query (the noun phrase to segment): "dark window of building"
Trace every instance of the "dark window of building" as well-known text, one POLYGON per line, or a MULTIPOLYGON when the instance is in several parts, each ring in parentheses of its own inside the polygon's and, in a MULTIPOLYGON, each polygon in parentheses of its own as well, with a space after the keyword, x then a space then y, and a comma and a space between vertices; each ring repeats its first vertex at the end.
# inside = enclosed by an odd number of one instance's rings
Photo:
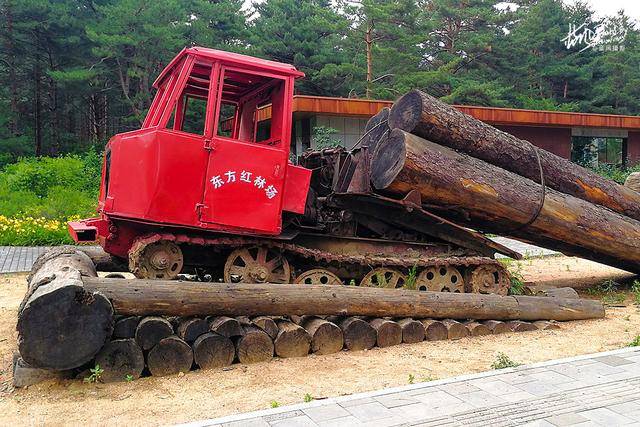
POLYGON ((577 137, 573 136, 572 141, 571 161, 586 167, 597 167, 601 165, 605 165, 624 166, 626 155, 626 146, 624 138, 602 137, 577 137))

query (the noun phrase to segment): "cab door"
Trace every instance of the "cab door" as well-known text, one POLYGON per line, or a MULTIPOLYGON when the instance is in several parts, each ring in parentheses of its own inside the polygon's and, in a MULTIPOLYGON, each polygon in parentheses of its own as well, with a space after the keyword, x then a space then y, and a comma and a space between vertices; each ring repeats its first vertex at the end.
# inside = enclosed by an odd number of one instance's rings
POLYGON ((220 79, 218 102, 213 130, 214 134, 207 146, 209 154, 200 220, 204 222, 216 224, 234 231, 238 229, 267 234, 277 234, 281 232, 282 212, 282 199, 289 148, 289 136, 283 137, 289 126, 284 114, 285 98, 290 92, 290 84, 287 79, 261 74, 253 74, 245 71, 223 67, 220 79))

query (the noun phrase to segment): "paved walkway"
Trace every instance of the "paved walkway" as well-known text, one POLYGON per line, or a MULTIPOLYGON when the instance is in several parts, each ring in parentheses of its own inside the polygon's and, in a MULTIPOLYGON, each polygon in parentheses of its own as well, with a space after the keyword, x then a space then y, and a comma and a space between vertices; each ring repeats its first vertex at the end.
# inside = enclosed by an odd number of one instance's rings
POLYGON ((185 424, 190 427, 213 426, 233 427, 238 426, 290 427, 301 426, 477 426, 607 426, 640 425, 640 348, 627 348, 619 350, 553 361, 378 391, 317 401, 285 407, 185 424))
POLYGON ((30 270, 33 264, 39 255, 46 251, 49 247, 40 246, 34 247, 24 247, 4 246, 0 246, 0 273, 24 272, 30 270))
MULTIPOLYGON (((0 246, 0 273, 8 273, 29 271, 36 258, 49 248, 41 246, 35 247, 22 247, 0 246)), ((492 239, 526 256, 544 256, 557 254, 557 252, 527 244, 514 240, 502 237, 497 237, 492 239)), ((504 257, 502 254, 497 257, 504 257)))

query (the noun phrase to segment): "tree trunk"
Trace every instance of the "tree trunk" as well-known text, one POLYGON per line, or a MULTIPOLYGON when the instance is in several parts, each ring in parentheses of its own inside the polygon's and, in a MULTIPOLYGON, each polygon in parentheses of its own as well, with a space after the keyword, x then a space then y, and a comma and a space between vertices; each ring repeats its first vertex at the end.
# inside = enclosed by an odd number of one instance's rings
POLYGON ((19 308, 17 326, 19 351, 25 362, 35 368, 45 368, 59 370, 75 368, 84 364, 93 359, 110 337, 113 329, 113 309, 107 298, 97 292, 89 291, 83 287, 82 274, 96 276, 91 259, 69 247, 56 249, 44 254, 37 259, 28 280, 28 288, 24 299, 19 308))
POLYGON ((210 331, 208 322, 201 318, 182 318, 178 320, 176 331, 176 335, 191 345, 197 338, 206 333, 210 331))
POLYGON ((273 356, 274 352, 274 345, 272 340, 266 332, 255 326, 245 326, 243 329, 243 335, 235 340, 236 353, 239 363, 248 364, 262 362, 270 360, 273 356))
POLYGON ((425 329, 425 340, 430 341, 444 340, 448 339, 448 331, 445 325, 441 321, 430 319, 422 319, 421 322, 425 329))
POLYGON ((311 351, 316 354, 330 354, 338 352, 342 350, 344 344, 343 335, 341 329, 335 324, 315 316, 303 316, 299 324, 308 332, 311 337, 311 351))
POLYGON ((422 323, 413 319, 409 318, 398 320, 398 324, 402 327, 402 343, 415 343, 423 341, 425 338, 425 329, 422 323))
POLYGON ((126 316, 115 321, 112 337, 114 339, 124 339, 135 338, 135 333, 138 325, 141 320, 139 316, 126 316))
POLYGON ((448 339, 458 339, 466 337, 469 335, 468 329, 462 324, 452 319, 444 319, 443 322, 444 326, 447 328, 448 334, 448 339))
POLYGON ((387 140, 380 144, 371 165, 372 181, 375 188, 402 197, 414 189, 419 190, 423 203, 436 205, 442 209, 441 216, 455 221, 467 227, 509 235, 547 247, 631 271, 640 272, 640 222, 584 200, 549 189, 541 206, 542 187, 530 180, 485 162, 436 144, 395 128, 387 140))
POLYGON ((152 349, 156 345, 163 339, 172 335, 174 332, 172 325, 168 320, 157 316, 150 316, 142 319, 136 328, 135 339, 139 346, 145 351, 152 349))
MULTIPOLYGON (((389 119, 390 129, 398 128, 470 155, 534 181, 540 184, 540 172, 535 147, 530 143, 504 132, 461 112, 454 108, 422 92, 415 90, 401 97, 391 108, 389 119)), ((565 159, 542 149, 537 149, 544 174, 545 183, 553 189, 602 206, 640 221, 640 194, 635 192, 565 159)))
MULTIPOLYGON (((343 333, 345 348, 352 351, 356 351, 370 349, 376 344, 377 336, 375 329, 365 321, 356 317, 348 317, 340 322, 339 325, 343 333)), ((308 289, 310 287, 306 286, 304 287, 308 289)))
POLYGON ((225 316, 212 317, 213 316, 208 318, 209 326, 210 330, 224 336, 229 338, 243 335, 243 331, 242 327, 237 319, 225 316))
POLYGON ((147 366, 150 372, 154 376, 163 376, 176 374, 180 372, 186 373, 190 370, 193 364, 193 353, 191 347, 177 336, 169 336, 159 341, 149 352, 147 356, 147 366))
POLYGON ((488 320, 483 322, 484 325, 488 327, 492 334, 497 334, 509 332, 510 330, 509 326, 504 322, 493 320, 488 320))
POLYGON ((145 366, 144 356, 142 351, 134 339, 118 339, 107 343, 101 350, 96 357, 95 363, 103 370, 101 377, 103 381, 108 382, 125 381, 129 375, 135 379, 140 377, 145 366))
POLYGON ((511 331, 515 332, 519 332, 534 331, 539 329, 534 325, 532 323, 515 320, 516 321, 512 321, 506 322, 507 326, 511 331))
POLYGON ((311 336, 305 329, 287 320, 277 320, 276 323, 278 327, 279 331, 274 343, 275 354, 280 357, 285 358, 306 356, 309 352, 311 345, 311 336))
POLYGON ((387 319, 380 318, 376 318, 369 321, 369 323, 376 331, 377 338, 376 339, 376 345, 382 348, 397 345, 402 342, 402 328, 398 323, 387 319))
POLYGON ((228 338, 213 332, 209 332, 199 336, 193 344, 193 350, 195 363, 202 369, 206 369, 217 368, 227 366, 232 364, 235 357, 235 350, 233 342, 228 338))
POLYGON ((99 291, 111 300, 116 313, 123 315, 144 315, 153 313, 171 316, 200 316, 210 313, 218 315, 246 316, 265 315, 275 316, 295 314, 338 315, 344 314, 377 317, 451 318, 457 319, 544 320, 578 320, 604 317, 604 309, 601 302, 593 300, 522 296, 503 296, 488 294, 425 292, 401 289, 368 288, 348 286, 301 286, 293 284, 227 284, 135 279, 83 278, 87 291, 99 291))

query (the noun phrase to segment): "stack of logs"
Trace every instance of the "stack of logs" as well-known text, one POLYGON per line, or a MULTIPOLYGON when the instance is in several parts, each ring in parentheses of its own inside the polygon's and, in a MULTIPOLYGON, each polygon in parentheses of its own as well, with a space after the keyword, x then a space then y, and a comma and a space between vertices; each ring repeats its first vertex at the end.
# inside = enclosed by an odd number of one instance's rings
POLYGON ((74 247, 60 247, 47 252, 37 260, 28 281, 28 291, 19 311, 17 328, 20 357, 14 365, 14 382, 18 372, 47 370, 56 372, 83 371, 98 364, 103 370, 102 379, 110 381, 138 377, 145 374, 162 375, 187 371, 195 367, 208 368, 225 366, 234 362, 251 363, 269 360, 275 355, 281 358, 333 353, 343 350, 363 350, 400 344, 494 334, 503 332, 558 328, 556 323, 545 321, 551 319, 560 321, 604 317, 604 310, 601 302, 578 299, 575 292, 552 297, 436 293, 401 290, 339 286, 220 284, 174 281, 157 281, 98 278, 94 262, 87 254, 74 247))
POLYGON ((456 223, 481 231, 506 235, 565 253, 593 260, 636 273, 640 271, 640 193, 602 177, 593 172, 480 121, 420 91, 412 91, 402 97, 389 109, 384 109, 370 120, 369 128, 387 122, 387 132, 373 131, 364 143, 369 145, 371 182, 375 191, 401 199, 414 189, 421 197, 423 206, 456 223))

